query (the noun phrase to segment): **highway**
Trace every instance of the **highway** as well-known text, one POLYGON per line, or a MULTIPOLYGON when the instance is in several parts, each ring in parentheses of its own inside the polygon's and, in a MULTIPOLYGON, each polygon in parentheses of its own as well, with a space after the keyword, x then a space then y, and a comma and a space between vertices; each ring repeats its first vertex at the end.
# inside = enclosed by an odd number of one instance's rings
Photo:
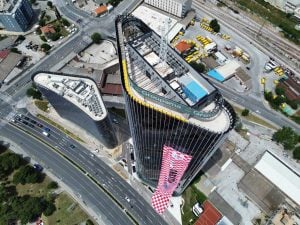
POLYGON ((14 142, 21 146, 24 151, 30 155, 34 155, 40 162, 44 162, 47 167, 67 185, 73 189, 74 193, 80 193, 81 198, 100 215, 105 224, 112 225, 130 225, 134 224, 125 214, 123 210, 116 206, 98 186, 90 180, 87 176, 77 169, 74 166, 52 150, 47 146, 21 131, 10 125, 7 125, 0 130, 0 136, 2 136, 14 140, 14 142))
MULTIPOLYGON (((139 224, 146 224, 144 225, 153 224, 162 225, 167 224, 160 215, 156 213, 152 207, 123 179, 100 159, 77 142, 62 133, 54 127, 28 114, 23 114, 20 117, 18 113, 14 118, 15 120, 14 125, 15 125, 27 131, 52 146, 82 168, 89 174, 106 190, 113 195, 124 208, 137 220, 139 224), (46 126, 51 130, 48 137, 42 134, 42 133, 46 126), (73 149, 70 145, 76 146, 73 149), (125 199, 130 198, 130 202, 125 199), (42 126, 37 126, 37 124, 41 124, 42 126)), ((10 125, 6 125, 0 132, 1 135, 2 130, 13 132, 17 129, 10 125)), ((30 144, 31 140, 35 140, 31 136, 27 136, 28 144, 30 144)), ((119 218, 123 218, 125 213, 117 215, 119 218)), ((48 159, 42 159, 47 166, 48 164, 48 159)), ((39 157, 41 154, 36 152, 35 156, 39 157)), ((111 200, 110 205, 115 205, 111 200)))

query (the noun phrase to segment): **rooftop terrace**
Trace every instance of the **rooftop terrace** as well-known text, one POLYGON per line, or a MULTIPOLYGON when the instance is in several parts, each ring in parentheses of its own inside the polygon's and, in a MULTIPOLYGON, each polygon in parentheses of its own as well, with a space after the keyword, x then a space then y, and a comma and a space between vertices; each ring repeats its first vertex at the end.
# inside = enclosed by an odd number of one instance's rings
POLYGON ((130 41, 126 49, 131 62, 132 62, 131 71, 135 70, 135 73, 131 73, 131 77, 136 83, 140 87, 151 92, 168 98, 188 106, 194 106, 203 98, 216 90, 209 82, 196 72, 186 65, 184 63, 182 58, 174 52, 168 51, 166 62, 162 62, 159 56, 160 46, 160 38, 154 32, 150 32, 138 37, 138 38, 130 41), (145 71, 137 71, 142 67, 138 66, 147 63, 147 65, 143 66, 145 71))
POLYGON ((103 119, 106 117, 107 113, 106 109, 103 103, 102 99, 95 82, 90 79, 86 78, 73 76, 47 73, 40 73, 34 76, 34 82, 43 87, 54 92, 59 95, 60 95, 70 102, 77 106, 94 120, 98 121, 103 119))
POLYGON ((120 16, 117 25, 118 42, 122 64, 122 76, 125 90, 132 99, 141 104, 183 121, 188 121, 196 125, 212 131, 220 133, 225 132, 232 128, 235 119, 235 115, 228 103, 224 102, 222 97, 218 90, 207 80, 202 75, 197 72, 188 64, 184 60, 177 52, 168 45, 167 48, 166 60, 160 59, 160 48, 161 38, 143 22, 132 16, 120 16))

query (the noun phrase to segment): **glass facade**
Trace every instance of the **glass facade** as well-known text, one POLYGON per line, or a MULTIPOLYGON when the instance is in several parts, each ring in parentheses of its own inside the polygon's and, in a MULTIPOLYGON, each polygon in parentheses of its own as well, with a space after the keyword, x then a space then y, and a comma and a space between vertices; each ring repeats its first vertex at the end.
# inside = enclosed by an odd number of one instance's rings
MULTIPOLYGON (((213 154, 223 142, 230 130, 234 127, 236 119, 235 113, 231 106, 224 100, 218 90, 199 74, 198 74, 185 62, 176 53, 172 48, 168 47, 168 60, 173 60, 172 63, 167 60, 168 65, 177 66, 177 68, 183 68, 183 73, 188 73, 195 78, 196 81, 204 85, 205 89, 208 93, 206 97, 197 102, 194 106, 189 106, 179 99, 179 94, 172 91, 166 82, 167 78, 162 79, 161 75, 156 75, 151 64, 145 62, 145 55, 153 54, 157 54, 159 47, 159 39, 153 33, 148 26, 141 21, 131 16, 119 16, 116 21, 116 25, 118 46, 119 59, 123 66, 120 66, 125 103, 126 110, 135 151, 137 174, 144 182, 156 188, 157 186, 161 170, 163 151, 163 146, 169 146, 175 150, 191 156, 193 156, 173 195, 180 195, 199 172, 213 154), (158 94, 153 89, 160 90, 158 85, 162 83, 169 88, 170 95, 162 92, 158 94), (223 118, 223 125, 214 122, 219 116, 223 118), (143 84, 148 83, 152 89, 137 82, 143 76, 143 84), (139 48, 139 52, 148 51, 143 55, 134 54, 138 51, 134 47, 139 48), (145 36, 147 40, 154 42, 152 45, 146 42, 141 41, 145 36), (146 77, 148 71, 153 72, 153 78, 146 77), (200 124, 205 122, 206 126, 200 124), (202 110, 208 107, 211 109, 202 110), (155 84, 157 80, 161 81, 155 84)), ((174 76, 170 79, 178 79, 182 73, 174 76)))
MULTIPOLYGON (((137 173, 143 181, 152 186, 156 187, 159 178, 162 159, 162 150, 164 145, 170 146, 179 151, 192 156, 192 159, 176 190, 175 194, 181 194, 182 192, 199 172, 209 158, 222 143, 225 137, 226 133, 215 133, 189 123, 183 122, 153 109, 144 106, 138 103, 125 94, 126 104, 126 110, 134 145, 136 160, 137 173)), ((229 104, 225 102, 224 105, 230 114, 234 115, 234 111, 229 104)), ((232 121, 232 128, 234 121, 232 121)))
POLYGON ((110 149, 114 148, 118 145, 118 141, 114 130, 108 114, 104 119, 98 121, 94 120, 88 115, 75 105, 67 100, 62 96, 38 84, 36 84, 38 88, 41 92, 46 98, 60 116, 76 124, 83 129, 96 138, 106 147, 110 149))

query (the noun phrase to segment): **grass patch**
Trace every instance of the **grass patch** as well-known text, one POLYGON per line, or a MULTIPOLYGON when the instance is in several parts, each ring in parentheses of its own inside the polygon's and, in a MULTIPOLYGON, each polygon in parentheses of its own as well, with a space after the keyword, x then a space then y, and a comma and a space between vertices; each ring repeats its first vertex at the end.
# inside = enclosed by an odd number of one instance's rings
POLYGON ((295 29, 297 22, 295 18, 291 17, 291 15, 284 12, 276 8, 263 0, 237 0, 236 2, 240 5, 242 9, 248 9, 252 12, 258 15, 272 23, 272 24, 281 28, 285 37, 297 44, 299 45, 300 43, 300 32, 295 29))
POLYGON ((42 217, 45 222, 45 224, 58 225, 66 225, 81 224, 85 221, 89 219, 89 217, 80 207, 70 196, 65 193, 61 193, 56 197, 55 204, 57 210, 49 217, 42 216, 42 217))
POLYGON ((48 101, 42 100, 35 100, 34 103, 36 107, 45 112, 49 111, 48 110, 48 101))
POLYGON ((24 184, 26 185, 19 184, 16 186, 16 190, 17 190, 19 196, 29 195, 33 197, 39 197, 47 195, 48 191, 49 191, 47 188, 48 184, 51 182, 50 178, 46 176, 43 181, 44 182, 32 184, 24 184))
POLYGON ((37 117, 41 119, 47 123, 48 123, 60 130, 73 139, 79 141, 83 143, 85 143, 82 139, 77 136, 66 129, 61 125, 60 125, 56 123, 50 119, 40 114, 38 114, 37 117))
POLYGON ((241 116, 241 114, 243 110, 243 109, 240 108, 236 106, 233 106, 233 107, 235 111, 240 117, 241 118, 245 120, 249 120, 248 121, 256 123, 269 128, 272 129, 277 130, 277 128, 271 124, 269 123, 265 120, 250 113, 249 115, 244 117, 245 116, 241 116))
POLYGON ((192 211, 192 208, 197 202, 202 203, 208 198, 200 191, 196 188, 194 184, 192 184, 185 190, 182 196, 184 198, 184 202, 182 218, 182 223, 183 225, 187 225, 194 224, 194 222, 198 219, 194 214, 192 211))

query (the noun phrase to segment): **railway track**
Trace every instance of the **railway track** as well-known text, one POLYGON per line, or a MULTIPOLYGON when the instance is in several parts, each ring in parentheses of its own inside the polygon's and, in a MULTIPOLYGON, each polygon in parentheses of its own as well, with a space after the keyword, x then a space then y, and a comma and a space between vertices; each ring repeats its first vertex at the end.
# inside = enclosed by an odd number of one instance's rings
MULTIPOLYGON (((269 52, 269 55, 279 55, 284 62, 283 64, 287 65, 292 68, 294 72, 299 71, 300 65, 300 49, 298 46, 294 45, 283 38, 279 37, 278 38, 278 34, 267 29, 262 29, 259 36, 257 36, 258 30, 260 29, 261 25, 249 19, 241 18, 237 18, 229 13, 224 11, 220 9, 216 9, 213 7, 208 7, 206 3, 197 0, 192 4, 195 8, 211 16, 216 18, 221 21, 230 21, 230 26, 238 30, 242 33, 250 37, 258 42, 264 48, 269 52)), ((228 22, 222 22, 228 25, 228 22)))

